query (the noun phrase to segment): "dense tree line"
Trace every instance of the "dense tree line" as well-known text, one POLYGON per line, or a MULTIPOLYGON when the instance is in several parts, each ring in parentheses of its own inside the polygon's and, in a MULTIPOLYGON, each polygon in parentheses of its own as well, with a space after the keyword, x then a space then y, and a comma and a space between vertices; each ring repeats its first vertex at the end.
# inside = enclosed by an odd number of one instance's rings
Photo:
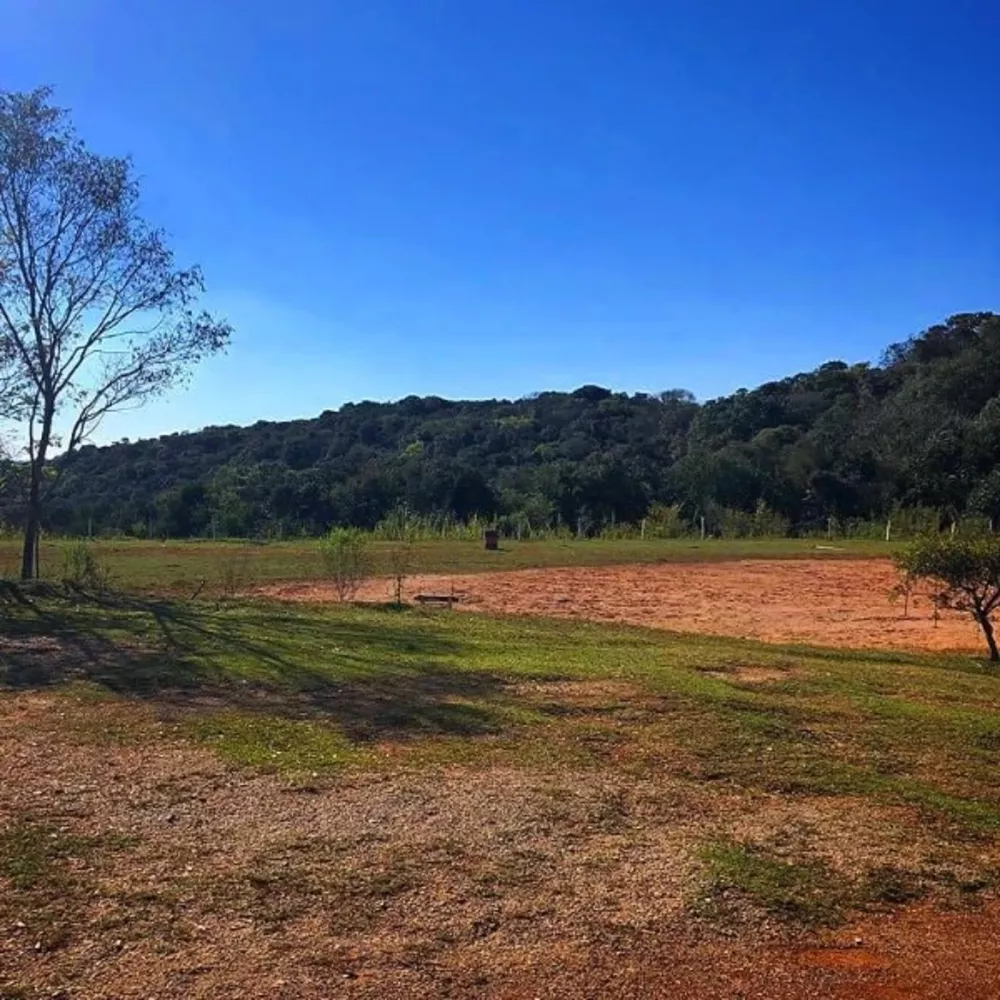
MULTIPOLYGON (((119 532, 170 537, 318 533, 337 523, 371 527, 402 505, 414 513, 464 520, 476 515, 532 530, 560 524, 582 531, 640 520, 655 505, 677 505, 682 517, 716 527, 727 512, 768 512, 796 530, 816 529, 836 520, 885 518, 896 507, 934 507, 946 518, 968 513, 1000 519, 1000 316, 981 313, 957 315, 888 350, 879 365, 830 362, 817 369, 699 405, 687 391, 629 395, 590 385, 569 393, 546 392, 523 400, 456 401, 411 396, 394 403, 353 403, 310 420, 222 427, 103 447, 86 446, 64 459, 48 513, 49 532, 119 532)), ((10 500, 2 512, 8 523, 18 523, 18 505, 10 500)))

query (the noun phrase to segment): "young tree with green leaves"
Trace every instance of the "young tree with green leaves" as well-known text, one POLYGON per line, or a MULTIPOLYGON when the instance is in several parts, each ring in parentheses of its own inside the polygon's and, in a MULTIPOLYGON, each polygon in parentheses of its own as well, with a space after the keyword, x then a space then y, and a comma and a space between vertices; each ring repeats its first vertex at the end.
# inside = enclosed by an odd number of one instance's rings
POLYGON ((232 331, 227 323, 195 309, 204 285, 199 268, 178 269, 163 231, 150 226, 141 215, 139 183, 130 159, 95 154, 79 139, 67 112, 51 104, 48 88, 26 93, 0 91, 0 383, 8 412, 24 435, 28 462, 22 578, 36 576, 36 544, 50 481, 45 477, 54 451, 74 452, 110 413, 134 408, 184 381, 194 364, 226 347, 232 331))
POLYGON ((326 573, 333 585, 339 601, 344 602, 353 599, 364 582, 370 578, 372 571, 372 561, 367 536, 358 529, 339 527, 331 530, 321 544, 321 555, 326 573))
POLYGON ((983 632, 992 662, 1000 662, 1000 653, 994 632, 993 616, 1000 603, 1000 536, 986 534, 973 536, 926 536, 915 541, 895 557, 896 566, 906 579, 928 581, 935 588, 933 598, 937 606, 969 613, 983 632))

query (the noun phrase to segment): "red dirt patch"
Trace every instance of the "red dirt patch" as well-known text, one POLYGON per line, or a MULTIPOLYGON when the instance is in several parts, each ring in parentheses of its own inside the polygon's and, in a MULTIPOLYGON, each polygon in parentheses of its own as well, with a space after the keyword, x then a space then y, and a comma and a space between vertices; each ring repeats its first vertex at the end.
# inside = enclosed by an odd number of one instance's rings
POLYGON ((743 936, 726 942, 715 937, 665 926, 638 941, 618 941, 584 951, 567 942, 543 955, 529 952, 514 960, 501 987, 479 995, 523 1000, 533 997, 602 997, 734 998, 773 1000, 992 1000, 1000 995, 1000 966, 996 951, 996 923, 1000 910, 994 905, 960 914, 919 907, 867 921, 846 931, 826 947, 785 947, 764 941, 757 944, 743 936), (539 976, 539 965, 548 970, 539 976))
MULTIPOLYGON (((936 622, 927 592, 911 598, 909 616, 904 618, 902 605, 888 599, 898 577, 888 560, 815 560, 754 560, 720 563, 541 569, 453 576, 420 576, 407 580, 406 597, 422 593, 457 594, 459 609, 495 613, 527 614, 618 623, 777 642, 820 644, 839 647, 944 650, 980 650, 981 641, 974 623, 966 616, 944 612, 936 622)), ((310 582, 262 586, 256 593, 286 600, 326 602, 336 599, 330 585, 310 582)), ((381 579, 368 584, 360 595, 362 600, 385 601, 390 585, 381 579)))
POLYGON ((874 954, 867 950, 842 948, 804 949, 798 956, 805 965, 819 968, 860 970, 877 969, 887 969, 891 963, 885 958, 874 954))
POLYGON ((1000 996, 1000 964, 997 960, 997 922, 1000 910, 995 902, 981 908, 945 912, 925 904, 870 919, 838 934, 828 948, 802 950, 795 956, 806 968, 837 970, 837 989, 824 996, 878 1000, 922 1000, 926 998, 962 998, 966 1000, 986 1000, 1000 996))

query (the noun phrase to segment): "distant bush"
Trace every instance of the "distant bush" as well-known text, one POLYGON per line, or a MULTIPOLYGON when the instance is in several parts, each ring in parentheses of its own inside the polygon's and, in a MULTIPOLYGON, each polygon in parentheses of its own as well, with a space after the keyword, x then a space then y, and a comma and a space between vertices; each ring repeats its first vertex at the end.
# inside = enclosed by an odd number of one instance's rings
POLYGON ((341 602, 353 599, 364 582, 371 577, 372 567, 368 537, 359 530, 351 528, 335 528, 321 541, 321 553, 326 574, 333 584, 336 594, 341 602))
POLYGON ((647 517, 646 532, 647 537, 660 538, 680 538, 690 533, 692 529, 689 523, 683 518, 680 504, 652 504, 647 517))
POLYGON ((788 537, 790 530, 790 523, 788 519, 769 506, 764 500, 759 499, 752 516, 751 533, 753 537, 778 538, 788 537))
POLYGON ((942 512, 936 508, 920 506, 905 508, 897 506, 892 510, 889 518, 891 525, 891 538, 919 538, 936 534, 943 520, 942 512))
POLYGON ((753 512, 728 508, 718 509, 716 516, 720 535, 724 538, 783 538, 789 536, 791 528, 789 520, 770 507, 763 499, 759 499, 753 512))
POLYGON ((610 525, 606 525, 601 528, 596 537, 605 540, 631 540, 640 538, 642 531, 641 525, 624 522, 620 522, 610 525))
POLYGON ((718 526, 721 537, 728 539, 739 539, 751 537, 753 533, 753 514, 743 510, 723 508, 718 513, 718 526))
POLYGON ((964 536, 982 536, 991 533, 993 529, 992 521, 989 517, 970 515, 966 515, 959 520, 956 524, 956 532, 964 536))
MULTIPOLYGON (((401 523, 405 525, 412 542, 445 540, 481 543, 484 531, 489 529, 498 530, 503 538, 522 540, 570 539, 576 536, 569 526, 553 523, 556 519, 552 513, 536 510, 517 510, 494 517, 484 517, 473 515, 463 522, 450 515, 428 515, 416 514, 404 509, 391 512, 372 529, 371 536, 375 541, 389 541, 398 537, 401 523)), ((633 525, 624 529, 638 533, 638 527, 633 525)))

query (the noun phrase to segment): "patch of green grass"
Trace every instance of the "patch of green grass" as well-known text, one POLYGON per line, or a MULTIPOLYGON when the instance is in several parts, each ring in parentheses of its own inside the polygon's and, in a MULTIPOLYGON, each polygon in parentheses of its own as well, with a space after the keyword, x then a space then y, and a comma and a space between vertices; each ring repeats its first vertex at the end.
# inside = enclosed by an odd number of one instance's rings
POLYGON ((791 703, 774 693, 757 693, 744 704, 726 701, 684 713, 681 723, 684 743, 700 762, 697 778, 788 795, 861 795, 886 802, 915 805, 930 818, 962 828, 969 834, 987 834, 1000 830, 1000 799, 996 794, 997 753, 975 747, 981 727, 994 725, 995 710, 962 728, 943 727, 934 713, 918 713, 924 724, 887 728, 881 711, 870 708, 868 713, 849 710, 836 702, 824 704, 816 700, 791 703), (979 769, 993 768, 993 781, 969 782, 970 774, 974 774, 973 757, 979 769), (934 777, 923 776, 928 769, 934 777))
POLYGON ((785 921, 813 927, 838 925, 854 913, 910 904, 925 897, 935 885, 967 898, 993 884, 988 876, 977 876, 971 880, 958 880, 948 871, 917 873, 890 863, 878 864, 852 876, 836 871, 823 861, 792 857, 770 844, 750 843, 721 837, 704 844, 698 854, 703 867, 702 893, 694 909, 708 917, 724 917, 731 914, 743 901, 785 921))
POLYGON ((928 782, 906 777, 884 780, 876 784, 875 790, 888 797, 895 797, 902 801, 918 806, 931 816, 963 828, 970 834, 992 834, 1000 830, 1000 803, 973 797, 964 797, 946 792, 928 782))
POLYGON ((839 922, 851 900, 851 894, 844 886, 844 880, 823 863, 815 861, 796 861, 779 855, 765 846, 722 839, 703 846, 701 857, 708 885, 709 899, 721 909, 736 896, 746 899, 767 912, 788 920, 809 925, 833 924, 839 922))
POLYGON ((853 795, 918 806, 926 815, 982 835, 1000 830, 1000 678, 970 659, 788 647, 598 624, 387 609, 234 602, 225 606, 159 599, 101 604, 51 600, 8 610, 7 629, 16 636, 56 636, 66 650, 45 658, 15 651, 0 664, 0 687, 58 689, 74 699, 73 717, 102 721, 132 737, 166 708, 180 729, 236 763, 294 772, 378 765, 387 745, 393 765, 432 766, 496 761, 522 767, 627 767, 636 774, 673 773, 704 785, 792 795, 853 795), (782 678, 759 684, 743 683, 735 666, 777 669, 782 678), (576 702, 567 685, 597 692, 576 702), (113 710, 94 701, 107 695, 118 698, 113 710))
POLYGON ((350 742, 344 735, 330 726, 315 722, 284 719, 279 717, 227 711, 196 718, 189 723, 188 729, 196 738, 209 744, 224 759, 233 763, 282 772, 322 771, 362 762, 369 756, 350 742))
POLYGON ((47 825, 24 820, 0 831, 0 875, 8 880, 15 890, 26 891, 42 888, 57 888, 66 883, 68 862, 89 858, 98 850, 120 850, 132 845, 133 841, 129 838, 117 835, 102 837, 84 837, 70 834, 47 825))
POLYGON ((82 839, 60 834, 46 826, 24 822, 0 832, 0 872, 17 890, 30 890, 44 883, 51 883, 63 873, 62 861, 83 854, 87 845, 82 839))

